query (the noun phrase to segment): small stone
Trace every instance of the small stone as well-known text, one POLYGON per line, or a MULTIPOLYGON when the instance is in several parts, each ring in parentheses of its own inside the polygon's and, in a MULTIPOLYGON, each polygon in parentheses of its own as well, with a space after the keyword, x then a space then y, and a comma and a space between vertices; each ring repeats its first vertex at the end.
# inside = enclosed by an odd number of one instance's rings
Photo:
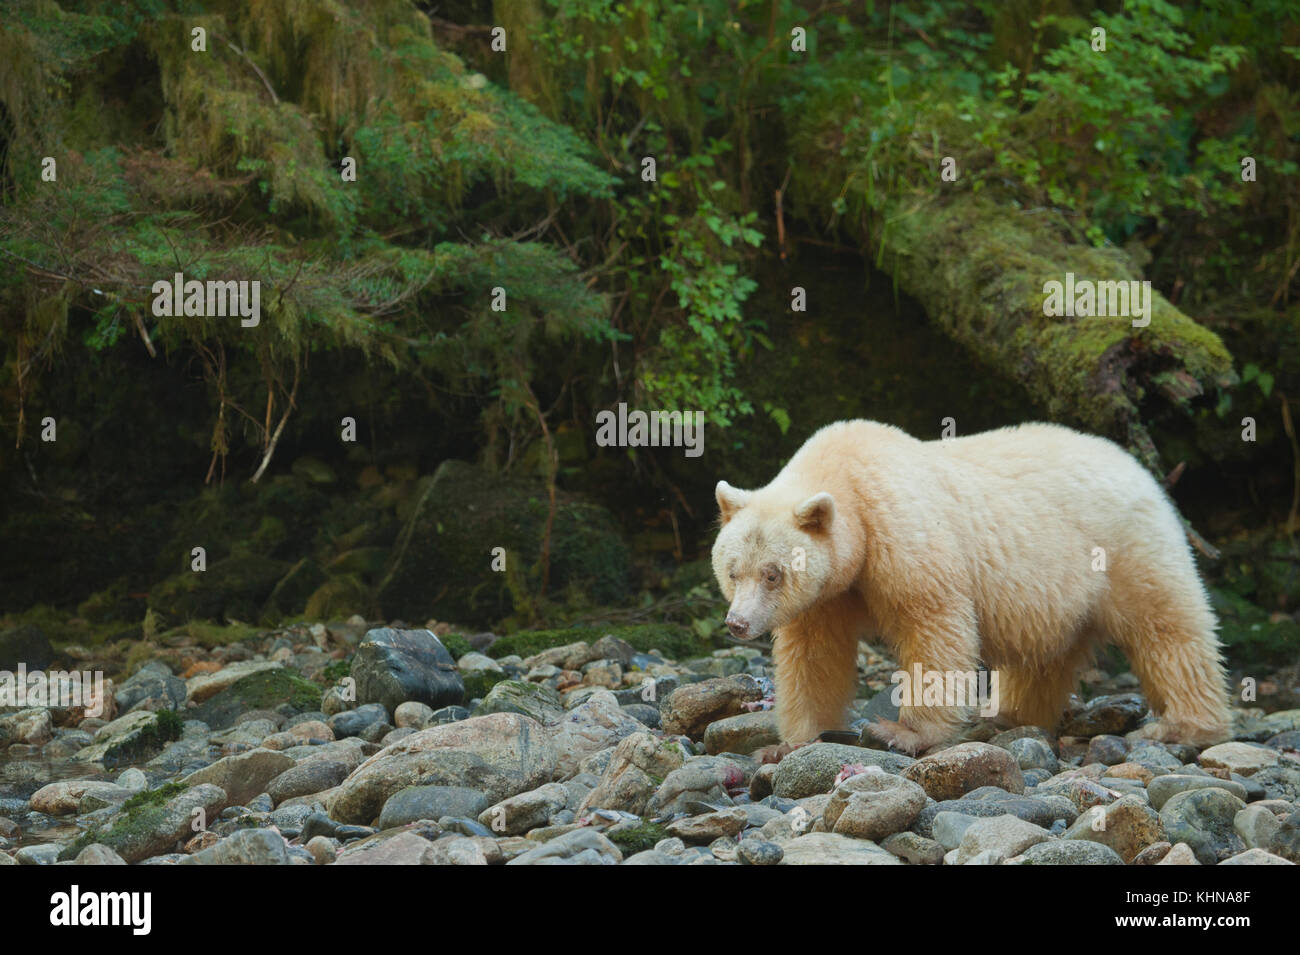
POLYGON ((661 726, 669 735, 684 735, 694 739, 700 739, 708 726, 715 721, 742 713, 744 703, 763 699, 763 692, 756 680, 746 673, 733 676, 706 680, 680 687, 663 698, 660 707, 661 726))
POLYGON ((738 807, 689 817, 671 823, 666 827, 671 836, 682 839, 686 844, 708 844, 721 837, 736 837, 748 822, 744 809, 738 807))
POLYGON ((1253 848, 1223 860, 1219 865, 1295 865, 1296 863, 1282 857, 1259 848, 1253 848))
POLYGON ((1247 848, 1268 848, 1281 827, 1281 822, 1270 810, 1256 805, 1248 805, 1236 814, 1233 821, 1233 829, 1242 839, 1247 848))
POLYGON ((888 774, 875 765, 864 772, 850 777, 833 790, 823 817, 824 823, 832 832, 875 841, 907 828, 926 805, 926 793, 919 785, 902 777, 888 774))
POLYGON ((1024 793, 1023 776, 1015 758, 1006 750, 986 743, 968 742, 926 756, 903 769, 900 775, 919 784, 931 798, 938 800, 956 799, 968 792, 983 786, 994 786, 1012 793, 1024 793))
POLYGON ((1212 865, 1245 849, 1244 843, 1233 827, 1236 814, 1245 807, 1244 801, 1222 788, 1206 788, 1179 792, 1170 797, 1160 811, 1160 817, 1170 841, 1188 843, 1202 865, 1212 865))
POLYGON ((1124 860, 1110 847, 1100 843, 1077 840, 1058 840, 1060 841, 1041 842, 1030 847, 1018 856, 1008 860, 1007 862, 1028 865, 1124 865, 1124 860))
POLYGON ((1225 769, 1243 776, 1248 776, 1276 765, 1281 758, 1281 754, 1276 750, 1267 746, 1241 742, 1228 742, 1210 747, 1201 753, 1199 759, 1200 764, 1205 767, 1225 769))
POLYGON ((1126 795, 1113 804, 1095 807, 1084 813, 1067 829, 1061 838, 1098 842, 1116 851, 1126 862, 1130 862, 1147 846, 1166 839, 1161 816, 1136 796, 1126 795))
POLYGON ((934 839, 928 839, 913 832, 898 832, 884 839, 880 844, 883 849, 914 865, 938 865, 942 863, 946 848, 934 839))
POLYGON ((1155 865, 1200 865, 1197 855, 1187 843, 1180 842, 1171 847, 1155 865))
POLYGON ((1193 790, 1214 788, 1224 790, 1244 802, 1247 796, 1245 788, 1238 783, 1209 776, 1201 776, 1186 774, 1169 774, 1153 778, 1147 786, 1147 794, 1152 806, 1159 811, 1176 794, 1193 790))
POLYGON ((1111 766, 1124 762, 1127 756, 1129 747, 1127 742, 1121 735, 1097 735, 1090 740, 1084 763, 1100 763, 1104 765, 1111 766))
POLYGON ((982 853, 992 850, 1007 858, 1021 853, 1032 845, 1051 839, 1051 832, 1011 815, 1004 815, 987 819, 978 819, 966 828, 956 852, 956 864, 967 864, 972 862, 982 853))
POLYGON ((759 865, 764 866, 780 864, 784 856, 784 850, 775 843, 757 838, 748 838, 740 841, 737 852, 737 860, 743 865, 759 865))

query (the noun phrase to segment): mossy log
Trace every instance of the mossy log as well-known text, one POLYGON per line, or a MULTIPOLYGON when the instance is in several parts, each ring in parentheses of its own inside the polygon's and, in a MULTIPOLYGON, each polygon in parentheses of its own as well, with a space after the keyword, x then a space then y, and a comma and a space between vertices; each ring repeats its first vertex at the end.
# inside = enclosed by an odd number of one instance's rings
POLYGON ((959 183, 941 183, 924 162, 894 173, 894 195, 883 195, 878 164, 868 158, 868 145, 847 138, 832 116, 810 121, 795 134, 793 193, 811 219, 834 207, 846 211, 840 223, 902 291, 919 301, 933 323, 991 370, 1021 384, 1051 419, 1071 422, 1123 442, 1160 478, 1166 471, 1146 423, 1190 410, 1193 401, 1236 383, 1232 358, 1222 341, 1151 288, 1149 321, 1137 328, 1127 316, 1087 317, 1045 315, 1046 283, 1067 281, 1126 282, 1143 278, 1126 252, 1114 247, 1098 248, 1084 241, 1077 227, 1051 208, 1023 209, 1009 196, 997 198, 959 183), (903 183, 934 181, 935 188, 903 183))

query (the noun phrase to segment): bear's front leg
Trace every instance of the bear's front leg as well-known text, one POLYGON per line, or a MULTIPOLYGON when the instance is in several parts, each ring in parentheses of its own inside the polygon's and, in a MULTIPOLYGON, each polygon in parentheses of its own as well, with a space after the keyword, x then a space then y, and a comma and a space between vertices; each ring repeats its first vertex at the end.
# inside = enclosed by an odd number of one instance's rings
POLYGON ((975 672, 978 640, 972 609, 953 608, 914 622, 906 628, 903 636, 895 641, 901 670, 911 682, 919 664, 923 679, 922 686, 911 686, 912 704, 900 706, 899 721, 878 720, 868 726, 868 733, 898 751, 915 754, 951 738, 968 719, 969 706, 956 706, 957 699, 948 697, 947 687, 966 684, 966 676, 975 672), (926 695, 925 678, 942 680, 938 700, 926 695))
POLYGON ((776 710, 783 743, 793 747, 813 741, 822 731, 843 729, 846 725, 848 709, 857 691, 857 645, 862 626, 862 605, 855 595, 847 594, 816 606, 799 618, 774 633, 773 659, 775 664, 776 710))

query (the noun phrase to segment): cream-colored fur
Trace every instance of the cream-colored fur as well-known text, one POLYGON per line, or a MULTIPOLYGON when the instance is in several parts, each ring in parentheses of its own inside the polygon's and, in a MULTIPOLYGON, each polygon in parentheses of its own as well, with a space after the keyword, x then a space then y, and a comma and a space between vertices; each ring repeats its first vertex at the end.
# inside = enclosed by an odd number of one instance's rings
MULTIPOLYGON (((1147 728, 1152 737, 1206 744, 1226 737, 1229 716, 1215 622, 1176 511, 1156 482, 1126 451, 1106 440, 1049 424, 1028 424, 960 438, 922 443, 893 427, 865 420, 830 424, 813 435, 770 484, 752 492, 717 486, 723 524, 713 551, 714 570, 731 607, 727 623, 741 636, 773 632, 778 714, 784 741, 798 745, 825 730, 842 729, 856 689, 856 645, 859 637, 881 636, 907 672, 918 662, 927 670, 970 672, 981 662, 999 672, 1001 712, 1018 723, 1055 727, 1078 672, 1105 639, 1123 649, 1160 721, 1147 728), (1094 569, 1097 548, 1104 549, 1105 571, 1094 569)), ((915 752, 951 737, 967 715, 956 707, 903 706, 898 723, 875 724, 876 735, 900 748, 915 752)))

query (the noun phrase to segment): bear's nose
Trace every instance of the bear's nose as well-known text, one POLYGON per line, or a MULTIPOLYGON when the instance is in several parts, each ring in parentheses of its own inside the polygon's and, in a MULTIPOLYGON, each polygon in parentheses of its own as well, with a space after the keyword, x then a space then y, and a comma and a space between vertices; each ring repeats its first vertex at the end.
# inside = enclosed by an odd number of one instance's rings
POLYGON ((733 612, 728 612, 725 619, 725 623, 728 629, 733 636, 739 639, 748 639, 749 623, 737 615, 733 612))

